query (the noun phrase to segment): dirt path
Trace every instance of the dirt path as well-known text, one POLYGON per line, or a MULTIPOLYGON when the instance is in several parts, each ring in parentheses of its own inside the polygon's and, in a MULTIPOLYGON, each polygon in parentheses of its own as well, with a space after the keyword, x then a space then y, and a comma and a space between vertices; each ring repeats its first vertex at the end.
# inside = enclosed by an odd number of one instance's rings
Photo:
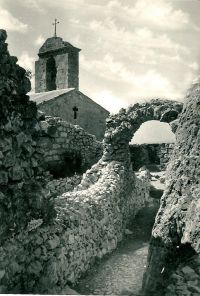
POLYGON ((88 273, 85 277, 80 280, 78 285, 74 287, 77 292, 81 294, 88 295, 140 295, 140 291, 142 283, 143 274, 145 270, 150 236, 156 213, 158 209, 158 202, 157 205, 149 208, 146 208, 140 211, 128 229, 132 231, 132 234, 128 234, 119 245, 114 252, 98 262, 88 273))

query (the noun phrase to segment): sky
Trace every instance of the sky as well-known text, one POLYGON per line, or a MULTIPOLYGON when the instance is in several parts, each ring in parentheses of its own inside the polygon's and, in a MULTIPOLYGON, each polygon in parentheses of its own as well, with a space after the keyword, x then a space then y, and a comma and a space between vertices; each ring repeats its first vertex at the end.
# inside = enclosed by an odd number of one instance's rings
MULTIPOLYGON (((77 47, 82 49, 80 53, 80 90, 111 112, 116 112, 122 107, 126 107, 130 104, 156 97, 183 100, 185 94, 193 79, 198 76, 200 64, 200 0, 55 0, 0 0, 0 28, 6 29, 8 33, 8 41, 10 53, 18 57, 20 65, 34 73, 34 61, 38 59, 37 54, 39 49, 47 38, 53 36, 54 30, 52 23, 56 17, 60 22, 57 27, 57 35, 77 47)), ((34 90, 34 83, 31 84, 34 90)))

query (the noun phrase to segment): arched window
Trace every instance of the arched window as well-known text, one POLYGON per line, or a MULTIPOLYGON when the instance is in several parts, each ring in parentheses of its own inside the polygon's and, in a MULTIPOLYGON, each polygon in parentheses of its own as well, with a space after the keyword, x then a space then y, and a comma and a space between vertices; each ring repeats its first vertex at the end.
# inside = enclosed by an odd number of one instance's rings
POLYGON ((49 57, 46 64, 46 91, 56 90, 56 76, 57 72, 55 60, 51 55, 50 59, 49 57))

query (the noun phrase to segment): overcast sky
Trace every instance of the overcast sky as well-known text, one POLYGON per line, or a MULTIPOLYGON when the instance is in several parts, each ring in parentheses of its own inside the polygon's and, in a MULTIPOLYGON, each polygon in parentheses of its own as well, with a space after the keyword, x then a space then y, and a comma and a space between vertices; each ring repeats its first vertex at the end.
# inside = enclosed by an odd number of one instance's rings
POLYGON ((56 17, 60 22, 57 29, 58 36, 82 49, 80 53, 80 90, 109 110, 115 112, 121 107, 125 107, 147 97, 165 97, 181 100, 191 82, 198 74, 200 63, 200 0, 194 0, 13 0, 0 0, 0 26, 8 31, 8 40, 10 53, 17 56, 21 65, 34 71, 34 62, 37 58, 38 50, 47 38, 53 36, 53 28, 52 23, 56 17))

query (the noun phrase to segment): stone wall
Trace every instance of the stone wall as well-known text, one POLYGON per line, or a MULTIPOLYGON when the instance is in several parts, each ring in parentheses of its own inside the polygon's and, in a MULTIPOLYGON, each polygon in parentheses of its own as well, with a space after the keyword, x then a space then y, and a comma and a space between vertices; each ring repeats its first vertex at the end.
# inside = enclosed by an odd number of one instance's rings
POLYGON ((121 109, 118 114, 110 116, 107 120, 107 127, 103 143, 104 149, 103 159, 108 160, 116 159, 121 160, 127 159, 127 155, 129 158, 129 143, 134 135, 134 133, 138 130, 142 123, 152 120, 158 120, 162 122, 170 123, 176 120, 182 109, 182 103, 174 101, 156 99, 149 102, 140 104, 136 104, 125 109, 121 109))
MULTIPOLYGON (((139 126, 146 120, 157 119, 168 121, 175 120, 182 105, 175 102, 152 101, 151 103, 133 106, 127 110, 122 110, 118 115, 110 117, 107 123, 107 130, 103 146, 103 157, 84 174, 80 184, 72 191, 64 193, 55 199, 55 191, 51 197, 50 189, 42 169, 44 151, 36 144, 41 137, 41 132, 37 110, 35 104, 30 102, 26 92, 30 90, 30 84, 23 69, 16 65, 16 58, 10 57, 5 43, 6 35, 5 31, 0 31, 0 68, 1 74, 0 79, 0 108, 1 151, 1 193, 0 206, 1 216, 0 257, 0 293, 65 293, 65 284, 72 283, 87 270, 95 260, 112 251, 121 239, 127 224, 148 200, 149 194, 149 186, 148 173, 142 173, 140 177, 136 177, 132 170, 128 144, 139 126)), ((51 126, 46 129, 54 133, 51 126)), ((58 191, 63 190, 61 185, 58 191)))
POLYGON ((5 41, 7 36, 5 30, 0 30, 0 242, 5 241, 6 237, 13 235, 27 225, 31 219, 41 218, 45 221, 49 220, 52 213, 50 198, 44 188, 45 180, 42 168, 41 168, 43 153, 37 146, 37 141, 40 135, 40 128, 37 113, 37 109, 35 104, 31 102, 26 94, 31 88, 30 82, 26 75, 25 70, 16 64, 18 58, 10 56, 5 41))
POLYGON ((176 269, 172 274, 169 279, 169 284, 167 285, 166 292, 165 296, 185 295, 190 296, 196 296, 200 295, 200 273, 199 269, 200 263, 200 259, 199 257, 194 255, 190 259, 185 262, 182 262, 176 269))
POLYGON ((133 169, 136 170, 145 165, 158 165, 159 168, 160 166, 160 169, 165 170, 168 162, 169 162, 170 156, 173 149, 174 144, 172 143, 162 143, 160 144, 143 144, 139 145, 139 144, 130 145, 131 161, 132 161, 133 169))
POLYGON ((37 143, 44 137, 43 130, 45 125, 52 138, 59 125, 57 119, 53 120, 56 125, 50 123, 52 119, 40 122, 43 118, 37 111, 36 105, 30 101, 26 94, 30 89, 30 83, 24 70, 16 65, 16 58, 10 57, 5 43, 6 35, 5 31, 0 30, 0 69, 1 73, 0 80, 0 110, 1 114, 0 119, 1 144, 0 149, 1 154, 0 171, 1 180, 0 189, 0 213, 1 225, 0 248, 0 293, 63 293, 67 283, 72 283, 88 269, 95 260, 112 251, 121 239, 127 223, 148 200, 149 192, 149 185, 148 174, 142 173, 141 179, 135 176, 131 168, 129 154, 121 161, 113 159, 105 161, 102 159, 84 174, 82 181, 74 190, 63 194, 55 199, 55 195, 63 191, 63 184, 58 184, 58 192, 50 191, 55 182, 46 184, 48 180, 43 171, 44 150, 37 143))
POLYGON ((42 219, 33 220, 28 225, 26 229, 8 240, 3 244, 0 250, 1 270, 0 288, 1 293, 9 292, 16 293, 60 293, 65 291, 66 284, 72 283, 86 271, 96 258, 100 258, 113 250, 121 239, 127 223, 148 200, 149 194, 149 187, 148 174, 143 174, 140 179, 135 177, 131 170, 127 170, 121 162, 114 161, 107 163, 101 161, 92 167, 92 169, 85 174, 81 183, 75 191, 64 194, 60 197, 56 199, 56 206, 57 216, 52 224, 45 224, 42 219))
POLYGON ((67 192, 72 191, 79 185, 82 179, 82 175, 77 175, 75 174, 74 176, 70 177, 55 179, 51 180, 47 183, 47 187, 50 192, 51 196, 57 197, 58 196, 62 194, 67 192))
POLYGON ((38 142, 38 146, 44 151, 44 163, 45 169, 60 177, 64 177, 68 175, 73 175, 75 172, 82 173, 84 172, 100 159, 102 152, 102 143, 96 140, 95 136, 89 134, 79 127, 66 122, 59 118, 46 117, 46 119, 40 122, 42 134, 38 142))
POLYGON ((166 179, 167 186, 165 191, 161 200, 161 205, 154 225, 148 259, 148 267, 144 279, 144 292, 148 295, 165 295, 166 291, 168 296, 170 290, 166 290, 166 286, 171 286, 173 290, 170 295, 199 295, 200 273, 199 265, 200 241, 200 204, 199 191, 200 187, 199 183, 200 179, 200 158, 199 154, 200 148, 200 87, 198 83, 192 87, 188 92, 182 113, 179 119, 179 124, 176 133, 176 141, 175 145, 168 168, 166 179), (183 283, 188 287, 189 291, 184 291, 183 283), (191 271, 192 265, 195 272, 191 271), (198 258, 197 262, 194 258, 198 258), (169 277, 174 274, 172 278, 169 277), (188 264, 190 268, 187 268, 188 264))

